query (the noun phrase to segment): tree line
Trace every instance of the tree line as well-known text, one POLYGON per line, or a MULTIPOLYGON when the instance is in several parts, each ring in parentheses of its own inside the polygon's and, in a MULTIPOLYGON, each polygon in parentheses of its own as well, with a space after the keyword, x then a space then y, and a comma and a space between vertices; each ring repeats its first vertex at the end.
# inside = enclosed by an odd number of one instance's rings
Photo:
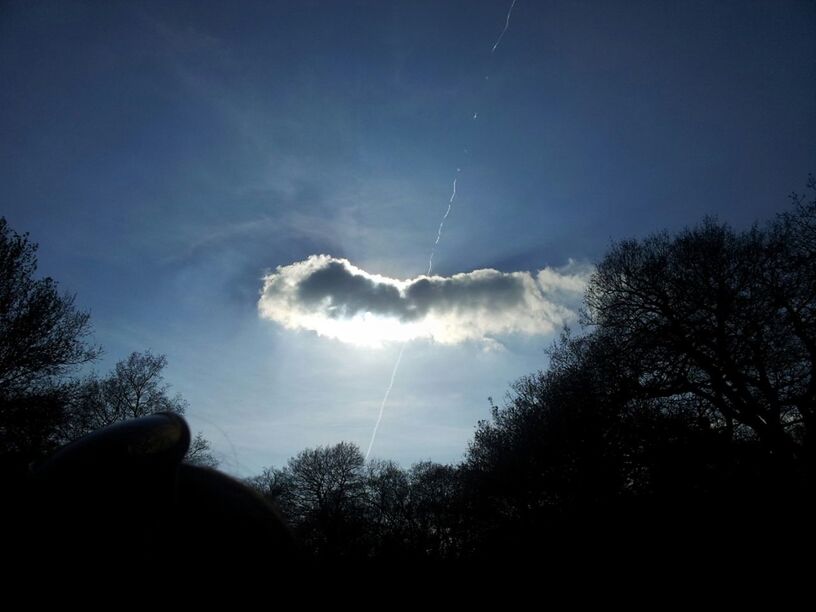
MULTIPOLYGON (((51 277, 37 278, 37 245, 31 242, 27 234, 19 234, 10 228, 5 218, 0 218, 0 466, 14 470, 47 456, 60 447, 89 433, 117 422, 161 412, 183 415, 188 406, 181 394, 172 394, 163 374, 168 359, 149 350, 132 353, 117 363, 106 376, 94 372, 80 376, 78 370, 101 357, 102 348, 88 341, 91 333, 90 314, 75 307, 75 295, 60 293, 56 282, 51 277)), ((214 467, 218 464, 208 440, 199 432, 192 440, 186 458, 191 463, 214 467)))
POLYGON ((791 208, 767 223, 740 232, 712 218, 672 235, 666 232, 613 244, 589 281, 578 331, 566 330, 550 348, 548 368, 516 380, 501 406, 491 402, 491 418, 479 422, 462 462, 454 466, 425 462, 404 469, 390 461, 364 462, 360 449, 350 443, 304 450, 280 468, 270 468, 248 482, 282 509, 309 555, 330 563, 342 558, 398 558, 433 560, 523 559, 548 554, 631 546, 647 549, 758 551, 768 547, 804 550, 813 542, 814 495, 816 416, 816 197, 816 179, 809 177, 810 196, 793 194, 791 208))
MULTIPOLYGON (((615 243, 599 263, 588 285, 578 330, 565 330, 549 349, 547 368, 516 380, 500 405, 491 401, 491 417, 479 422, 461 463, 449 465, 423 461, 407 469, 391 461, 365 461, 359 447, 348 442, 303 450, 281 467, 271 467, 245 482, 284 516, 305 556, 318 564, 382 559, 448 562, 570 554, 635 546, 644 550, 722 547, 735 552, 766 546, 803 549, 813 543, 816 412, 816 218, 816 179, 809 177, 810 195, 793 194, 790 208, 767 223, 738 231, 712 218, 674 234, 664 233, 615 243)), ((46 455, 61 444, 116 421, 158 411, 184 413, 184 398, 172 396, 161 375, 167 360, 150 352, 132 354, 106 376, 69 377, 74 368, 98 357, 98 348, 88 344, 89 316, 75 309, 72 296, 61 296, 50 279, 35 280, 35 245, 0 221, 0 441, 4 466, 46 455)), ((215 463, 206 440, 199 435, 188 460, 211 465, 215 463)))

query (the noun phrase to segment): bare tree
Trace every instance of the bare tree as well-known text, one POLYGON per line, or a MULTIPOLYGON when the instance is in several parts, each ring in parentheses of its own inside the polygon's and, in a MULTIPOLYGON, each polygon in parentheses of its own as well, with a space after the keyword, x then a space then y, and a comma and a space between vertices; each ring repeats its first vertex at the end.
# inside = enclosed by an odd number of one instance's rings
MULTIPOLYGON (((118 362, 111 373, 100 379, 96 374, 88 377, 75 389, 72 414, 66 438, 74 439, 91 431, 108 426, 116 422, 162 412, 168 412, 183 415, 189 405, 180 394, 171 394, 170 385, 165 382, 163 372, 167 364, 166 356, 145 352, 134 352, 126 359, 118 362)), ((185 460, 190 463, 210 467, 217 467, 218 461, 213 454, 209 441, 199 432, 191 441, 185 460)))
POLYGON ((605 358, 628 369, 627 376, 637 384, 642 395, 651 398, 692 396, 712 407, 729 429, 740 427, 752 432, 777 456, 790 456, 808 431, 813 436, 816 412, 816 276, 813 262, 816 255, 816 202, 798 198, 795 210, 783 215, 765 229, 756 227, 741 233, 710 219, 673 237, 662 233, 643 240, 627 240, 614 246, 598 267, 588 289, 586 321, 609 350, 605 358))
POLYGON ((290 460, 282 470, 267 470, 249 483, 277 504, 292 524, 304 545, 320 558, 364 554, 365 518, 366 513, 364 459, 359 447, 351 443, 343 442, 335 445, 303 450, 290 460))
MULTIPOLYGON (((246 479, 246 484, 255 490, 265 498, 272 502, 280 504, 282 497, 288 497, 292 482, 290 473, 285 468, 281 469, 269 467, 264 469, 261 474, 246 479)), ((289 516, 289 512, 284 512, 289 516)))
POLYGON ((163 371, 167 363, 166 357, 147 351, 143 353, 134 352, 126 359, 118 362, 110 374, 100 380, 95 374, 85 380, 79 392, 79 404, 76 418, 79 428, 89 431, 95 430, 125 419, 136 418, 160 412, 168 412, 183 415, 187 407, 187 402, 178 394, 170 396, 170 385, 164 382, 163 371))
POLYGON ((62 378, 77 366, 93 360, 100 354, 100 349, 88 342, 90 330, 89 314, 76 309, 74 296, 58 292, 56 282, 49 277, 36 279, 37 263, 37 245, 29 241, 27 234, 19 235, 11 229, 4 218, 0 218, 0 446, 5 452, 40 452, 57 444, 57 433, 64 420, 64 391, 62 378))
POLYGON ((202 467, 217 468, 220 462, 214 454, 210 443, 199 431, 190 442, 190 446, 185 456, 185 461, 190 464, 202 467))
POLYGON ((290 502, 293 510, 301 517, 318 515, 328 517, 341 515, 358 501, 362 492, 364 457, 356 445, 346 442, 342 442, 336 445, 303 450, 288 462, 287 469, 291 478, 290 502))

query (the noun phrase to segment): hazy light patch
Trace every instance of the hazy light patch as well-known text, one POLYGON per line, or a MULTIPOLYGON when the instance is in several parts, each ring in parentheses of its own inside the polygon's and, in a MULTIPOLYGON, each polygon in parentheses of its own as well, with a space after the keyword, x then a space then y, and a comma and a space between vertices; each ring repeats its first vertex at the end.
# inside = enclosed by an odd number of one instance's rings
MULTIPOLYGON (((394 318, 386 317, 367 312, 348 318, 336 318, 328 317, 322 313, 307 313, 286 317, 288 323, 282 320, 278 322, 291 329, 304 329, 314 331, 320 335, 358 346, 379 347, 385 342, 403 342, 427 336, 421 325, 414 323, 405 323, 394 318)), ((264 313, 262 307, 262 316, 275 320, 275 317, 264 313)))
POLYGON ((527 272, 502 272, 492 269, 481 269, 448 277, 423 275, 405 281, 367 272, 342 259, 324 255, 314 255, 302 261, 279 267, 264 277, 258 307, 260 316, 290 329, 310 330, 322 336, 361 346, 377 347, 385 343, 426 339, 445 344, 477 341, 495 347, 498 336, 510 334, 543 335, 574 320, 592 267, 572 262, 562 268, 545 268, 534 274, 527 272))

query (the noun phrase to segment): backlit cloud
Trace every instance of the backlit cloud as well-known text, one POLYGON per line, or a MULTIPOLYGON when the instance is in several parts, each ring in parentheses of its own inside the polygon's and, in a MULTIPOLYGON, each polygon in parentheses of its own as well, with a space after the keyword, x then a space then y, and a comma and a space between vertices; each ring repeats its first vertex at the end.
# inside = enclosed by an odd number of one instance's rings
POLYGON ((434 275, 401 280, 369 273, 344 260, 325 255, 313 255, 303 261, 280 267, 265 276, 258 306, 260 315, 289 329, 311 330, 321 335, 360 345, 376 346, 389 341, 404 341, 424 338, 447 344, 452 344, 472 340, 493 343, 497 337, 510 334, 545 334, 575 318, 591 268, 572 262, 560 269, 544 268, 535 274, 528 272, 505 273, 492 269, 482 269, 446 277, 434 275))

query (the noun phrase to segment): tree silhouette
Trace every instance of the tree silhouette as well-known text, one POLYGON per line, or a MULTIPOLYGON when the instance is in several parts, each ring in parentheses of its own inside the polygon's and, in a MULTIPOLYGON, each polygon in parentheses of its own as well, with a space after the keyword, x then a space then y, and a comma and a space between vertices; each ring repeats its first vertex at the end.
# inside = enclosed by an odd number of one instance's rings
POLYGON ((339 557, 356 560, 383 559, 395 561, 437 560, 460 557, 464 522, 459 471, 456 467, 421 461, 406 471, 393 461, 374 460, 364 465, 361 452, 354 444, 341 443, 334 446, 305 450, 293 457, 283 469, 267 468, 259 475, 247 480, 248 484, 268 500, 274 503, 288 519, 308 551, 320 561, 333 561, 339 557))
POLYGON ((78 426, 84 431, 92 431, 122 420, 144 416, 160 412, 169 412, 183 415, 187 406, 186 401, 179 395, 171 396, 169 392, 170 386, 164 382, 163 371, 167 363, 166 357, 147 351, 143 353, 134 352, 125 359, 118 362, 110 374, 100 380, 95 374, 86 378, 78 394, 79 398, 75 419, 78 426))
POLYGON ((219 467, 220 462, 213 453, 211 444, 200 431, 191 439, 189 447, 184 459, 186 463, 202 467, 215 468, 219 467))
POLYGON ((20 235, 10 228, 4 218, 0 218, 0 447, 6 452, 37 454, 53 448, 59 441, 59 430, 64 421, 64 402, 67 391, 62 378, 76 367, 94 360, 101 351, 87 341, 90 331, 89 314, 76 309, 74 296, 58 292, 56 283, 49 277, 37 279, 37 245, 29 241, 27 234, 20 235))
POLYGON ((631 240, 616 244, 599 265, 587 291, 586 323, 605 339, 606 359, 621 364, 644 397, 681 397, 689 394, 711 408, 730 431, 741 428, 757 436, 776 457, 791 459, 805 433, 812 431, 816 398, 816 285, 813 268, 816 203, 799 204, 794 212, 781 216, 764 231, 756 227, 739 233, 710 219, 673 237, 663 233, 641 241, 631 240))
MULTIPOLYGON (((117 422, 163 412, 184 415, 189 404, 180 394, 171 395, 170 385, 165 382, 163 371, 167 364, 166 356, 153 354, 149 351, 132 353, 125 359, 118 362, 110 373, 104 379, 94 375, 87 376, 74 390, 71 415, 66 438, 74 439, 117 422)), ((212 453, 210 444, 199 432, 191 441, 185 461, 206 467, 216 467, 219 463, 212 453)))
POLYGON ((409 476, 393 461, 374 460, 367 463, 365 477, 365 499, 366 521, 368 525, 368 533, 372 541, 370 555, 378 557, 400 558, 410 554, 415 524, 409 476))
POLYGON ((261 493, 271 494, 295 528, 304 546, 319 557, 329 559, 341 556, 362 556, 364 527, 364 457, 356 445, 346 442, 342 442, 335 445, 303 450, 290 460, 284 470, 268 471, 265 482, 269 487, 261 493))
POLYGON ((463 554, 463 533, 466 527, 464 517, 467 511, 462 498, 462 487, 460 470, 456 467, 428 461, 423 461, 413 465, 407 472, 407 477, 410 506, 410 528, 411 545, 417 555, 429 559, 457 558, 463 554))
MULTIPOLYGON (((813 508, 813 423, 816 370, 816 202, 795 195, 793 208, 766 225, 739 232, 710 218, 673 236, 666 233, 615 244, 598 266, 588 288, 582 328, 578 334, 565 333, 551 350, 548 369, 516 381, 503 406, 492 405, 491 419, 479 423, 463 469, 462 483, 468 500, 474 551, 487 556, 513 551, 576 550, 581 540, 598 549, 602 539, 625 533, 628 545, 638 538, 642 546, 709 546, 715 541, 733 554, 747 546, 738 534, 750 533, 755 547, 761 542, 783 543, 777 528, 791 513, 810 513, 813 508)), ((809 523, 796 532, 803 542, 814 535, 809 523)))

